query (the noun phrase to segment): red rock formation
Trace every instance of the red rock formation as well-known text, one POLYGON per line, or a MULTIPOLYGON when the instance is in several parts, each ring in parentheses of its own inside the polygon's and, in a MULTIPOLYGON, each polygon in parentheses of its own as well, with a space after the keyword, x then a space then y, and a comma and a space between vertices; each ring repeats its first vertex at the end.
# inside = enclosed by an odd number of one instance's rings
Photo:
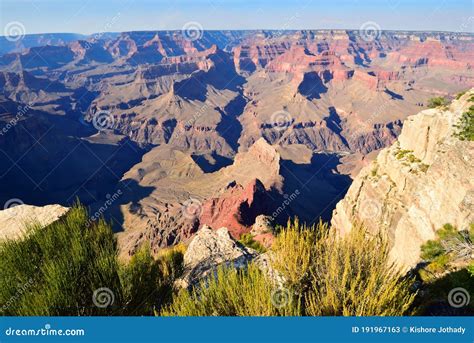
POLYGON ((249 232, 257 216, 267 212, 269 199, 266 194, 266 190, 263 184, 257 178, 244 187, 241 185, 233 182, 228 185, 220 196, 209 199, 203 204, 202 213, 200 220, 201 225, 207 224, 214 229, 218 229, 222 227, 226 227, 234 238, 239 239, 241 234, 249 232))

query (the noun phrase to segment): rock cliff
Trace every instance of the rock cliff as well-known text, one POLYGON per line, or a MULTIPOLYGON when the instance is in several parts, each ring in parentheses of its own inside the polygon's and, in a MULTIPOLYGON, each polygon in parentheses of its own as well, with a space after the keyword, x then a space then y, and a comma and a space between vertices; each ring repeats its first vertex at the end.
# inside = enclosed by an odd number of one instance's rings
POLYGON ((343 234, 349 231, 355 222, 363 223, 372 233, 381 230, 388 234, 391 245, 391 256, 395 262, 407 267, 414 266, 419 259, 420 247, 427 240, 435 238, 435 233, 444 223, 449 223, 460 229, 466 229, 474 220, 474 149, 474 142, 460 139, 456 136, 460 117, 473 105, 474 88, 447 107, 426 110, 405 119, 401 134, 396 142, 388 148, 382 150, 371 164, 363 168, 350 187, 344 199, 337 204, 332 220, 332 226, 343 234))
POLYGON ((57 220, 66 213, 70 209, 59 205, 49 205, 41 207, 22 204, 21 205, 13 206, 0 211, 0 240, 9 239, 15 239, 23 237, 26 233, 28 225, 39 225, 42 227, 46 226, 57 220))

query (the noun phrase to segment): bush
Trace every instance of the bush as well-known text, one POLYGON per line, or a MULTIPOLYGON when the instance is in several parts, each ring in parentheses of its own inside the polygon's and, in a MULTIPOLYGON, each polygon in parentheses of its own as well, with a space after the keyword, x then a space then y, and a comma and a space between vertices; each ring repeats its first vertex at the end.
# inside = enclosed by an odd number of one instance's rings
POLYGON ((219 268, 217 274, 200 282, 198 286, 189 291, 181 290, 174 299, 173 303, 162 311, 161 315, 196 316, 219 315, 258 315, 402 315, 408 313, 415 296, 410 291, 412 279, 402 279, 397 269, 388 262, 388 249, 386 241, 380 237, 370 238, 361 228, 355 228, 344 240, 331 235, 326 224, 320 223, 312 227, 301 225, 297 220, 283 228, 275 240, 270 253, 272 266, 284 280, 283 285, 271 280, 252 263, 246 270, 237 270, 233 267, 219 268))
POLYGON ((116 247, 112 232, 105 222, 101 220, 90 226, 86 225, 88 218, 87 213, 83 207, 75 207, 69 211, 65 218, 42 229, 34 226, 27 238, 19 241, 7 241, 0 244, 0 301, 3 305, 13 298, 18 298, 13 305, 3 310, 2 314, 13 315, 83 315, 104 314, 107 312, 95 306, 92 300, 93 291, 104 286, 114 291, 115 303, 122 303, 122 296, 119 277, 117 271, 119 267, 116 258, 116 247), (24 285, 28 280, 32 280, 31 285, 26 291, 18 296, 18 285, 24 285))
POLYGON ((170 250, 157 261, 153 257, 148 246, 144 246, 135 254, 127 265, 123 265, 120 270, 120 277, 124 301, 121 312, 122 315, 151 315, 165 304, 171 301, 173 285, 175 278, 180 275, 182 267, 182 254, 174 250, 170 250))
POLYGON ((443 107, 448 105, 449 103, 449 102, 446 98, 442 97, 434 97, 428 100, 428 107, 431 108, 443 107))
POLYGON ((429 263, 424 268, 419 271, 419 275, 423 281, 431 281, 437 278, 438 275, 446 272, 454 261, 462 262, 471 259, 472 251, 473 251, 474 233, 473 225, 471 224, 469 230, 458 231, 457 228, 450 224, 446 224, 436 232, 436 239, 427 241, 426 243, 421 246, 421 258, 429 263))
POLYGON ((289 297, 285 303, 278 303, 275 295, 278 290, 262 272, 254 264, 250 264, 245 270, 238 270, 232 267, 219 267, 216 274, 207 279, 202 281, 190 291, 183 289, 175 296, 172 304, 160 313, 164 316, 265 316, 288 315, 296 315, 299 311, 294 307, 295 303, 289 297))
POLYGON ((22 240, 0 242, 0 303, 5 305, 0 308, 2 315, 40 315, 44 316, 87 315, 152 314, 152 308, 160 304, 160 297, 153 297, 163 291, 168 281, 163 278, 163 273, 151 256, 148 249, 144 249, 133 258, 128 265, 121 265, 118 260, 116 242, 110 226, 101 219, 89 226, 88 214, 84 207, 76 205, 63 218, 44 228, 33 227, 26 238, 22 240), (106 296, 110 299, 95 297, 100 306, 106 299, 111 302, 109 306, 101 308, 95 305, 93 300, 94 292, 101 288, 108 288, 106 296))
POLYGON ((181 243, 174 246, 162 249, 158 254, 157 259, 163 274, 163 277, 170 282, 174 282, 178 277, 180 277, 183 271, 183 260, 186 247, 181 243))
POLYGON ((312 268, 312 278, 310 291, 306 294, 306 314, 314 316, 328 315, 359 316, 397 316, 408 314, 415 297, 410 290, 414 280, 408 278, 404 279, 397 267, 389 262, 387 240, 381 236, 371 237, 360 227, 354 227, 346 237, 342 238, 331 235, 327 235, 322 239, 317 257, 312 268))
POLYGON ((471 276, 472 277, 474 277, 474 261, 470 263, 467 269, 471 276))
MULTIPOLYGON (((358 226, 343 239, 331 234, 327 225, 321 222, 311 228, 296 221, 281 229, 268 253, 274 272, 283 278, 272 278, 253 264, 241 269, 223 266, 191 290, 181 290, 175 295, 173 289, 174 280, 182 274, 184 246, 180 245, 163 250, 156 258, 151 255, 149 246, 144 245, 126 265, 118 261, 116 242, 110 227, 103 219, 88 226, 88 214, 83 206, 74 207, 60 220, 44 228, 34 227, 24 240, 0 242, 0 291, 1 315, 149 315, 153 314, 185 316, 218 315, 224 316, 329 315, 401 315, 407 313, 414 296, 409 290, 411 280, 401 278, 396 268, 388 262, 388 250, 386 240, 378 236, 372 238, 358 226), (105 287, 109 289, 110 306, 100 307, 93 299, 94 291, 105 287)), ((447 227, 440 233, 444 238, 457 233, 447 227)))
POLYGON ((239 242, 243 245, 252 249, 260 253, 264 253, 266 250, 266 248, 261 244, 253 239, 253 237, 250 233, 246 233, 242 235, 241 236, 239 242))
POLYGON ((457 228, 450 224, 445 224, 442 228, 437 231, 435 240, 430 240, 421 246, 421 257, 427 261, 432 261, 444 255, 450 255, 453 259, 469 257, 470 250, 473 250, 473 243, 474 231, 472 223, 469 230, 459 231, 457 228))
POLYGON ((443 247, 439 241, 435 241, 431 240, 422 245, 421 250, 421 258, 426 261, 430 261, 435 259, 441 255, 445 253, 445 251, 443 247))
POLYGON ((467 92, 465 91, 461 91, 463 92, 459 92, 456 96, 455 99, 458 100, 467 92))
POLYGON ((474 141, 474 106, 470 106, 469 110, 468 111, 463 113, 459 121, 455 126, 458 130, 459 131, 455 133, 455 136, 459 138, 461 140, 474 141))
POLYGON ((316 226, 312 227, 308 227, 304 225, 300 225, 298 219, 292 223, 289 221, 286 228, 282 230, 275 240, 272 246, 272 251, 271 260, 273 268, 275 268, 287 282, 287 287, 302 289, 308 286, 310 276, 310 269, 316 258, 318 252, 319 238, 325 235, 328 230, 328 226, 321 222, 316 226))

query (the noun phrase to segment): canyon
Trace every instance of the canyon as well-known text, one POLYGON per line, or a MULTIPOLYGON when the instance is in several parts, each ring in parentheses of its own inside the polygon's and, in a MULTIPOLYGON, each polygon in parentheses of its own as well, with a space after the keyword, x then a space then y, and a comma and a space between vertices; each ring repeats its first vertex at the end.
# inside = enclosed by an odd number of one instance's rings
MULTIPOLYGON (((147 240, 153 252, 190 239, 205 224, 216 230, 226 226, 233 240, 248 232, 259 215, 268 215, 275 224, 283 224, 293 215, 310 224, 323 219, 344 230, 349 230, 351 221, 359 218, 360 196, 364 194, 378 204, 383 204, 387 186, 401 197, 408 182, 418 183, 390 153, 398 143, 400 149, 411 150, 420 162, 428 165, 426 187, 412 188, 426 194, 432 181, 445 175, 433 147, 450 130, 432 110, 418 117, 409 117, 427 108, 429 99, 436 96, 452 99, 460 92, 474 87, 474 35, 466 33, 385 31, 369 39, 352 30, 315 30, 281 31, 256 30, 252 31, 205 31, 196 39, 187 37, 180 31, 159 31, 108 33, 98 36, 59 35, 27 36, 16 44, 3 44, 0 53, 0 151, 2 158, 0 169, 0 205, 16 198, 29 205, 42 206, 52 204, 70 206, 78 200, 113 222, 123 256, 128 258, 147 240), (373 162, 381 166, 372 177, 373 162), (374 185, 361 181, 366 175, 374 185), (390 179, 398 185, 390 188, 390 179)), ((433 236, 433 226, 444 224, 430 212, 427 225, 416 244, 433 236)), ((400 216, 414 225, 411 215, 380 210, 392 229, 400 216)), ((457 143, 448 149, 451 159, 461 160, 473 146, 460 149, 457 143)), ((446 207, 454 223, 464 225, 465 215, 446 207)), ((413 233, 396 230, 395 243, 413 233)), ((410 264, 418 257, 413 253, 402 262, 410 264)), ((426 211, 421 205, 409 211, 426 211)), ((453 107, 450 111, 459 115, 461 110, 453 107)))

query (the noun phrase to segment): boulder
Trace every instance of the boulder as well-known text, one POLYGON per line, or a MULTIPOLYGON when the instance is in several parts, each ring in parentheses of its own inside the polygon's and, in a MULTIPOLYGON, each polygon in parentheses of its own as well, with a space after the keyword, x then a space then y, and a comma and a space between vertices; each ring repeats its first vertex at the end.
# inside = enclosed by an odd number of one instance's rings
POLYGON ((273 217, 264 215, 260 215, 255 218, 255 222, 252 227, 251 232, 251 234, 255 236, 257 235, 269 233, 273 233, 274 229, 272 222, 273 222, 273 217))
POLYGON ((190 243, 184 256, 184 271, 183 276, 176 282, 176 286, 186 288, 194 285, 200 280, 215 272, 218 266, 223 265, 232 265, 238 268, 245 267, 251 260, 257 256, 256 252, 239 244, 230 234, 228 229, 224 227, 217 230, 213 230, 205 224, 196 234, 190 243))

